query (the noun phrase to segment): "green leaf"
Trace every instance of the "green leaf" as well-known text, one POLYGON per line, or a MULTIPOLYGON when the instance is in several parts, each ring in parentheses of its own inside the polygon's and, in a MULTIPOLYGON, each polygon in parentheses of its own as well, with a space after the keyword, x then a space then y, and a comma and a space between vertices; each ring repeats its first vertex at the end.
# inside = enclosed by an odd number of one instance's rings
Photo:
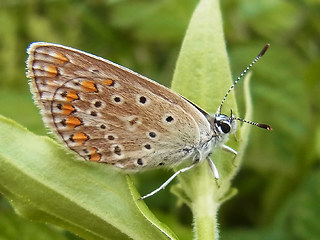
POLYGON ((172 239, 177 239, 169 229, 155 219, 142 202, 137 203, 138 194, 132 194, 134 187, 128 185, 126 175, 114 170, 112 166, 75 160, 73 155, 67 153, 54 141, 47 137, 36 136, 12 121, 0 116, 0 190, 9 200, 19 214, 33 220, 48 222, 62 227, 86 239, 168 239, 168 235, 172 239))
MULTIPOLYGON (((223 97, 232 83, 230 70, 223 32, 221 15, 219 5, 219 1, 215 0, 201 0, 193 15, 185 36, 176 66, 172 84, 172 89, 178 92, 187 98, 191 100, 206 110, 215 113, 223 97)), ((231 107, 236 111, 236 103, 232 92, 224 106, 227 111, 231 107)))
POLYGON ((0 219, 0 239, 3 240, 31 240, 29 239, 36 240, 69 240, 66 236, 66 231, 59 228, 50 226, 40 223, 28 220, 24 218, 20 217, 15 213, 13 212, 8 203, 4 199, 0 199, 0 212, 1 210, 0 219))
MULTIPOLYGON (((246 76, 244 80, 244 88, 245 103, 246 113, 244 119, 252 119, 253 113, 253 108, 252 101, 250 93, 250 81, 252 74, 250 71, 246 76)), ((252 127, 250 124, 243 124, 241 127, 241 135, 242 143, 240 147, 238 152, 237 161, 234 162, 239 165, 241 161, 248 143, 250 131, 252 127)))

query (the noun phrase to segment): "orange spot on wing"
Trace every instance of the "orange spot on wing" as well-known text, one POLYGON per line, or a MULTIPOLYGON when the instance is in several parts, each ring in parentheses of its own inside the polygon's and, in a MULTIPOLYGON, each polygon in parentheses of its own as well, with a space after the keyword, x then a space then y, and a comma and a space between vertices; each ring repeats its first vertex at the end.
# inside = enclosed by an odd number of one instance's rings
POLYGON ((104 80, 103 79, 103 84, 107 85, 108 86, 113 86, 114 84, 114 80, 113 80, 109 78, 104 80))
POLYGON ((56 77, 58 74, 58 70, 56 66, 52 65, 49 65, 45 67, 47 74, 48 77, 56 77))
POLYGON ((66 103, 62 105, 62 114, 65 115, 70 115, 74 110, 75 112, 75 109, 70 103, 66 103))
POLYGON ((88 81, 83 81, 81 84, 84 90, 84 91, 89 92, 96 92, 99 90, 96 87, 95 83, 93 81, 87 80, 88 81))
POLYGON ((65 122, 68 127, 68 128, 72 129, 82 124, 81 120, 80 119, 76 117, 70 116, 65 122))
POLYGON ((69 60, 65 55, 60 52, 56 52, 54 57, 55 57, 57 65, 58 64, 63 64, 67 62, 69 62, 69 60))
POLYGON ((78 94, 74 91, 73 90, 68 92, 67 91, 66 100, 66 101, 71 102, 71 101, 79 99, 79 98, 78 94))
POLYGON ((72 140, 76 142, 80 145, 83 145, 85 141, 87 141, 89 138, 86 134, 82 132, 80 132, 73 134, 72 139, 72 140))
POLYGON ((90 155, 89 157, 91 161, 99 161, 101 158, 101 154, 97 153, 97 148, 94 148, 94 147, 90 149, 90 155))
POLYGON ((95 154, 90 155, 90 160, 93 161, 99 161, 101 159, 101 155, 99 153, 95 153, 95 154))

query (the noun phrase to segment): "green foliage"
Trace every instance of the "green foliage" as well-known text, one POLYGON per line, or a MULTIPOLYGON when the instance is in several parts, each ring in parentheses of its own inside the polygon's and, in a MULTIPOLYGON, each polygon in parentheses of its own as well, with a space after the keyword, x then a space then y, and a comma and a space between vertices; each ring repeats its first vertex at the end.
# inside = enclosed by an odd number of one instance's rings
MULTIPOLYGON (((222 239, 316 239, 319 235, 319 192, 317 188, 320 183, 319 175, 320 141, 319 113, 320 109, 320 84, 319 80, 320 50, 319 43, 320 27, 319 2, 314 0, 298 1, 242 0, 221 1, 222 16, 226 41, 233 75, 237 76, 252 59, 266 42, 271 42, 271 48, 261 61, 254 67, 251 81, 254 115, 249 120, 269 123, 275 129, 272 133, 252 127, 249 141, 242 168, 233 183, 238 189, 238 195, 225 203, 219 212, 220 234, 222 239)), ((5 0, 0 2, 0 113, 17 121, 37 134, 45 134, 42 121, 31 99, 24 70, 25 49, 31 41, 46 41, 60 43, 87 51, 119 63, 169 86, 185 30, 197 2, 196 0, 120 1, 79 1, 5 0)), ((191 215, 183 203, 175 204, 176 200, 169 191, 165 190, 147 201, 149 208, 182 239, 191 239, 191 215)), ((0 209, 0 224, 6 228, 10 234, 0 231, 0 239, 22 239, 18 237, 27 234, 48 232, 57 239, 74 238, 61 230, 53 228, 46 230, 42 224, 34 224, 22 218, 13 220, 13 214, 8 215, 10 208, 5 203, 0 209)), ((135 184, 141 193, 146 193, 162 183, 171 173, 158 171, 136 175, 135 184)), ((236 89, 240 117, 244 117, 243 92, 241 82, 236 89)), ((215 99, 216 89, 210 86, 207 93, 215 99)), ((215 104, 213 99, 213 105, 204 105, 209 111, 215 111, 215 104)), ((95 167, 83 162, 77 163, 91 170, 95 167)), ((102 166, 100 172, 105 172, 108 166, 102 166)), ((18 150, 20 145, 16 143, 18 150)))
POLYGON ((30 239, 39 240, 67 240, 68 238, 62 234, 61 235, 62 230, 51 226, 45 225, 41 223, 29 221, 27 219, 19 217, 18 215, 14 213, 7 202, 5 202, 5 199, 2 199, 0 203, 0 212, 1 210, 0 219, 0 227, 1 231, 0 234, 0 238, 6 240, 18 239, 25 240, 32 240, 30 239))

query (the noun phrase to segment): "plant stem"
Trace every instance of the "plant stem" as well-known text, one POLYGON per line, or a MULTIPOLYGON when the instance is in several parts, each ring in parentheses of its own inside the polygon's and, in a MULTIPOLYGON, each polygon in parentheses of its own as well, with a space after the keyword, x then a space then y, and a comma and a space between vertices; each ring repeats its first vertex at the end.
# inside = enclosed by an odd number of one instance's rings
POLYGON ((216 217, 218 208, 218 204, 213 197, 214 190, 213 185, 212 176, 210 176, 210 173, 205 165, 206 163, 199 166, 200 170, 199 181, 202 184, 197 186, 199 187, 194 188, 196 192, 195 191, 194 198, 191 204, 191 208, 193 213, 194 221, 194 231, 195 239, 203 240, 204 239, 218 239, 217 223, 217 219, 216 217), (211 181, 206 178, 211 177, 211 181))
POLYGON ((187 195, 191 200, 189 203, 193 214, 194 224, 193 228, 194 232, 194 239, 200 240, 213 239, 218 239, 217 213, 220 203, 218 200, 218 188, 213 176, 206 161, 202 161, 204 162, 200 164, 192 171, 185 174, 190 176, 183 176, 179 177, 181 185, 187 195))

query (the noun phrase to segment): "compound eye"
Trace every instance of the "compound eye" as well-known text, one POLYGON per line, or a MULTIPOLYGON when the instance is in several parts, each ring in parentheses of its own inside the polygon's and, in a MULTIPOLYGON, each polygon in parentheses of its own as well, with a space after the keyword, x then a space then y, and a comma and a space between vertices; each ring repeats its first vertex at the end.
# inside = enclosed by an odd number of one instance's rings
POLYGON ((229 123, 221 122, 218 123, 219 128, 223 131, 222 132, 226 134, 230 132, 231 131, 231 127, 229 123))

